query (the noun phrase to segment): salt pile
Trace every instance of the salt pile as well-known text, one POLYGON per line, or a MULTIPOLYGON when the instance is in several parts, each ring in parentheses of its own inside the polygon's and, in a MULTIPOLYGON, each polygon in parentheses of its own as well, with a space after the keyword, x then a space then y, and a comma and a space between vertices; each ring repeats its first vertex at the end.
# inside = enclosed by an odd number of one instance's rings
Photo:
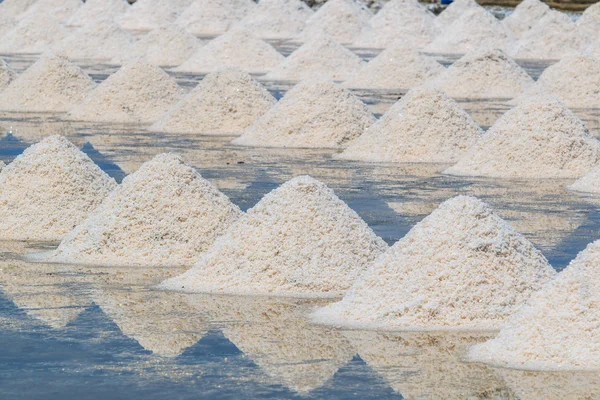
POLYGON ((305 3, 299 0, 261 0, 251 13, 241 20, 237 26, 252 32, 258 37, 266 39, 287 39, 292 38, 301 33, 305 26, 306 21, 315 13, 305 3))
POLYGON ((54 43, 58 42, 68 35, 68 31, 63 27, 52 17, 43 15, 35 16, 31 16, 23 17, 16 26, 5 34, 0 41, 0 53, 43 53, 54 43))
POLYGON ((435 23, 439 30, 443 30, 448 27, 452 24, 465 12, 472 9, 477 8, 481 8, 475 0, 455 0, 448 6, 444 9, 435 20, 435 23))
POLYGON ((308 41, 292 53, 269 73, 265 77, 266 79, 277 80, 289 80, 296 81, 318 77, 327 78, 335 80, 344 80, 349 78, 360 70, 365 64, 357 55, 338 43, 329 36, 325 35, 320 35, 308 41))
POLYGON ((0 92, 5 88, 15 79, 17 75, 4 60, 0 58, 0 92))
POLYGON ((86 155, 80 151, 63 137, 58 135, 49 137, 27 149, 0 172, 0 229, 3 239, 14 240, 60 240, 92 211, 116 185, 115 181, 107 175, 86 155))
POLYGON ((530 97, 503 115, 457 164, 444 171, 447 175, 482 176, 504 178, 577 178, 582 176, 600 161, 600 142, 593 138, 582 121, 578 118, 557 99, 548 95, 530 97))
POLYGON ((443 203, 431 214, 420 222, 367 269, 341 301, 317 310, 312 316, 317 322, 361 328, 417 330, 461 329, 495 330, 534 293, 553 276, 554 271, 542 254, 526 239, 492 211, 488 205, 473 197, 457 196, 443 203))
POLYGON ((154 122, 172 106, 183 97, 184 93, 175 80, 161 69, 142 60, 138 60, 125 65, 105 80, 81 102, 69 111, 69 117, 74 120, 131 123, 139 123, 154 122))
POLYGON ((233 29, 211 41, 197 50, 191 57, 174 70, 181 72, 190 72, 203 73, 212 72, 220 68, 227 66, 236 66, 245 71, 251 73, 264 73, 283 61, 284 57, 279 53, 269 44, 257 38, 249 32, 242 29, 233 29))
POLYGON ((149 129, 153 131, 176 133, 233 134, 239 134, 252 125, 257 119, 268 111, 277 101, 263 86, 246 73, 236 68, 229 67, 207 75, 198 85, 198 86, 149 129))
POLYGON ((600 334, 598 327, 600 296, 600 280, 598 272, 598 266, 600 262, 600 241, 595 241, 587 246, 561 273, 540 291, 532 296, 528 303, 506 321, 497 337, 483 344, 473 347, 469 353, 469 358, 473 360, 521 369, 548 370, 596 370, 600 368, 600 334))
POLYGON ((339 148, 346 147, 350 141, 357 137, 376 120, 365 104, 347 90, 342 88, 327 80, 307 80, 298 84, 288 91, 284 97, 240 137, 231 142, 237 145, 270 147, 329 148, 339 148))
POLYGON ((425 55, 421 55, 418 51, 404 47, 403 43, 396 43, 382 52, 376 57, 370 61, 342 85, 352 88, 383 89, 401 88, 405 89, 420 85, 426 81, 434 78, 445 71, 445 68, 434 59, 425 55))
POLYGON ((23 13, 32 5, 38 1, 36 0, 3 0, 0 4, 0 15, 7 18, 14 18, 21 15, 23 13))
POLYGON ((324 184, 308 176, 300 176, 289 181, 269 193, 235 223, 202 257, 194 267, 183 275, 165 281, 160 286, 165 289, 185 291, 248 294, 264 294, 288 296, 337 296, 344 292, 371 261, 387 248, 385 242, 374 234, 365 222, 324 184))
POLYGON ((435 84, 451 96, 461 98, 513 98, 523 93, 526 89, 534 84, 533 79, 515 62, 511 59, 501 50, 479 49, 470 52, 454 63, 442 74, 435 80, 435 84))
POLYGON ((549 6, 540 0, 525 0, 519 3, 512 13, 502 20, 502 22, 507 28, 511 30, 516 38, 520 38, 524 33, 530 29, 542 18, 550 11, 549 6))
POLYGON ((581 34, 590 38, 597 38, 600 34, 600 3, 595 3, 588 7, 577 21, 577 27, 581 34))
POLYGON ((64 56, 48 54, 42 57, 13 81, 2 93, 0 97, 0 109, 8 111, 51 112, 66 112, 94 89, 95 85, 91 78, 78 67, 67 60, 64 56))
POLYGON ((22 14, 20 18, 32 18, 49 17, 58 22, 62 22, 74 15, 78 10, 84 4, 82 0, 38 0, 33 4, 22 14))
POLYGON ((175 23, 195 35, 205 35, 209 36, 222 34, 228 30, 237 22, 247 15, 256 6, 254 2, 250 0, 197 0, 183 11, 180 16, 176 19, 175 23))
POLYGON ((86 2, 66 22, 67 26, 84 26, 94 22, 98 17, 103 18, 112 19, 126 12, 129 8, 129 3, 125 0, 86 0, 86 2))
POLYGON ((568 189, 581 192, 596 193, 600 193, 600 167, 596 165, 592 170, 572 184, 568 186, 568 189))
MULTIPOLYGON (((0 38, 4 36, 8 32, 16 27, 18 22, 17 19, 4 16, 4 15, 0 14, 0 38)), ((0 5, 2 4, 1 2, 0 5)))
POLYGON ((166 23, 172 22, 179 16, 179 10, 168 0, 137 0, 125 13, 117 17, 116 20, 124 29, 131 30, 137 30, 142 31, 155 29, 166 23))
POLYGON ((475 142, 483 133, 479 127, 461 107, 441 90, 430 86, 422 86, 411 90, 404 96, 364 133, 352 142, 345 151, 335 157, 340 159, 357 160, 376 162, 436 162, 443 163, 456 162, 475 142))

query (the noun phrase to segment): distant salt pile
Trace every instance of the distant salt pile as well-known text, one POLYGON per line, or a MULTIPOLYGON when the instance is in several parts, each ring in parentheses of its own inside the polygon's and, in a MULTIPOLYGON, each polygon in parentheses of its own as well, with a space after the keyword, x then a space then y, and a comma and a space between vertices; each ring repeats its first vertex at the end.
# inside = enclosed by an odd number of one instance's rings
POLYGON ((50 16, 39 15, 23 17, 16 26, 5 34, 0 41, 0 53, 42 53, 48 50, 51 45, 61 40, 68 35, 68 31, 58 23, 55 19, 50 16))
POLYGON ((197 0, 183 11, 180 16, 176 19, 175 23, 195 35, 219 35, 230 29, 233 25, 251 12, 256 6, 252 0, 197 0))
POLYGON ((265 294, 289 296, 337 296, 347 289, 365 267, 387 248, 385 242, 374 234, 365 222, 324 184, 308 176, 300 176, 289 181, 268 194, 244 215, 207 251, 193 268, 181 276, 170 279, 161 284, 162 288, 181 291, 250 294, 265 294))
POLYGON ((568 189, 575 191, 581 192, 596 193, 600 193, 600 166, 595 166, 592 170, 572 184, 568 186, 568 189))
POLYGON ((598 3, 593 4, 588 7, 577 21, 577 25, 578 29, 581 34, 590 38, 598 38, 600 35, 600 3, 596 2, 598 3))
POLYGON ((137 0, 125 13, 117 17, 116 20, 123 28, 128 30, 147 31, 155 29, 166 23, 172 22, 179 16, 179 9, 168 0, 137 0))
POLYGON ((5 88, 15 79, 17 75, 3 59, 0 59, 0 92, 5 88))
POLYGON ((441 90, 430 86, 422 86, 411 90, 404 96, 382 117, 351 143, 345 151, 335 158, 375 162, 436 162, 443 163, 456 162, 476 141, 483 133, 479 127, 461 107, 441 90))
POLYGON ((129 3, 125 0, 88 0, 67 20, 66 24, 69 26, 84 26, 93 22, 99 18, 103 18, 112 19, 125 13, 129 8, 129 3))
POLYGON ((554 271, 542 254, 526 239, 492 211, 488 205, 473 197, 458 196, 445 202, 413 228, 367 269, 341 301, 317 310, 312 317, 320 323, 360 328, 422 330, 457 329, 496 329, 552 277, 554 271))
POLYGON ((123 66, 115 73, 105 80, 81 102, 69 111, 69 117, 74 120, 115 122, 126 123, 141 123, 154 122, 165 113, 178 101, 183 97, 184 93, 173 78, 158 67, 141 60, 137 60, 123 66))
POLYGON ((536 23, 546 15, 550 10, 549 6, 540 0, 525 0, 519 3, 512 13, 502 20, 502 22, 507 28, 511 30, 516 38, 520 38, 523 34, 533 27, 536 23))
POLYGON ((344 80, 349 78, 360 71, 365 64, 359 57, 327 35, 320 35, 308 41, 291 54, 270 72, 264 77, 267 79, 297 81, 318 77, 327 78, 334 80, 344 80))
POLYGON ((50 17, 59 22, 63 22, 75 14, 78 10, 84 4, 82 0, 36 0, 21 16, 21 18, 25 17, 27 18, 31 17, 35 18, 44 17, 50 17))
POLYGON ((444 171, 447 175, 482 176, 505 178, 577 178, 582 176, 600 161, 600 142, 592 137, 582 121, 578 118, 558 100, 551 96, 532 96, 504 114, 457 164, 444 171))
POLYGON ((38 0, 5 0, 0 3, 0 15, 7 18, 14 18, 19 16, 27 10, 30 6, 34 4, 38 0))
POLYGON ((150 130, 163 132, 176 133, 233 134, 240 134, 271 108, 277 101, 263 86, 246 73, 236 68, 229 67, 207 75, 198 85, 195 89, 150 128, 150 130))
POLYGON ((257 7, 254 8, 251 13, 241 20, 237 26, 247 30, 251 32, 258 37, 265 39, 286 39, 293 38, 300 34, 304 28, 306 22, 314 13, 310 7, 300 0, 260 0, 257 7))
POLYGON ((465 12, 472 9, 477 8, 481 8, 475 0, 455 0, 435 19, 435 23, 439 30, 443 30, 448 27, 453 23, 465 12))
POLYGON ((245 71, 251 73, 264 73, 283 61, 284 57, 279 53, 269 44, 255 37, 249 32, 242 29, 233 29, 211 41, 197 50, 191 57, 174 70, 182 72, 198 72, 203 73, 212 72, 220 68, 227 66, 236 66, 245 71))
POLYGON ((270 147, 327 148, 342 148, 347 146, 349 142, 357 137, 376 120, 365 104, 347 90, 342 88, 327 80, 307 80, 298 84, 288 91, 283 98, 240 137, 231 142, 237 145, 270 147))
POLYGON ((42 112, 66 112, 94 89, 95 85, 91 78, 78 67, 68 61, 66 57, 48 54, 42 57, 12 82, 2 93, 0 97, 0 110, 11 111, 42 112))
POLYGON ((107 175, 86 155, 80 151, 63 137, 58 135, 49 137, 27 149, 0 173, 0 231, 3 240, 60 240, 92 211, 116 185, 115 181, 107 175))

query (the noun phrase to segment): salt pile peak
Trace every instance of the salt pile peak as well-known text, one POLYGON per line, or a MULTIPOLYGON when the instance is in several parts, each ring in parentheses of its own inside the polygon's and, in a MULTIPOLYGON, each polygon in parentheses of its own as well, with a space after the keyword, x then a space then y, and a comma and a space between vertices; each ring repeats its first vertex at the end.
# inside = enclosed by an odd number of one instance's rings
POLYGON ((449 26, 453 23, 465 12, 474 8, 483 8, 479 6, 475 0, 455 0, 449 5, 439 14, 435 20, 435 23, 439 30, 443 30, 449 26))
POLYGON ((172 106, 184 96, 184 92, 172 77, 158 67, 141 60, 137 60, 124 65, 105 80, 82 101, 69 112, 70 119, 85 121, 97 121, 131 123, 144 123, 153 122, 162 116, 172 106))
POLYGON ((447 175, 482 176, 504 178, 577 178, 582 176, 600 161, 600 142, 591 135, 583 122, 555 97, 546 95, 530 97, 503 115, 481 138, 457 164, 444 171, 447 175))
POLYGON ((78 10, 84 4, 82 0, 38 0, 33 4, 22 14, 20 18, 27 17, 39 18, 41 16, 54 18, 53 19, 58 22, 63 22, 75 14, 78 10))
POLYGON ((15 79, 17 75, 16 74, 4 60, 0 58, 0 92, 5 88, 15 79))
POLYGON ((464 110, 441 90, 431 86, 421 86, 411 90, 387 111, 382 117, 351 143, 346 150, 334 158, 375 162, 436 162, 443 163, 456 162, 473 145, 483 132, 464 110))
POLYGON ((303 31, 306 22, 314 13, 310 7, 300 0, 260 0, 257 7, 254 8, 251 13, 241 20, 237 26, 249 30, 258 37, 266 39, 287 39, 295 37, 303 31))
POLYGON ((520 38, 524 33, 530 29, 542 18, 550 11, 549 6, 540 0, 525 0, 519 3, 512 13, 502 20, 502 22, 507 28, 511 30, 516 38, 520 38))
POLYGON ((66 22, 66 26, 84 26, 95 21, 98 17, 112 19, 126 12, 129 8, 129 3, 125 0, 87 0, 66 22))
POLYGON ((90 211, 94 209, 116 185, 115 181, 107 175, 86 155, 61 136, 56 135, 49 137, 27 149, 0 172, 0 227, 3 239, 14 240, 60 240, 78 223, 84 219, 90 211))
POLYGON ((228 67, 207 75, 197 87, 149 129, 153 131, 176 133, 231 134, 239 134, 252 125, 257 119, 268 111, 277 101, 262 85, 245 72, 233 67, 228 67))
POLYGON ((126 177, 123 181, 86 219, 67 235, 48 260, 59 262, 111 265, 161 266, 192 265, 203 252, 241 215, 241 211, 223 194, 201 176, 195 169, 184 164, 181 158, 172 154, 160 154, 142 165, 138 171, 126 177))
POLYGON ((585 36, 592 38, 597 38, 600 34, 600 3, 595 3, 588 7, 577 21, 577 25, 579 32, 585 36))
POLYGON ((61 40, 68 35, 68 31, 53 18, 45 15, 22 17, 17 25, 5 34, 0 42, 0 53, 43 53, 53 44, 61 40))
POLYGON ((130 6, 126 12, 120 16, 116 17, 116 21, 125 29, 129 30, 148 31, 156 28, 163 24, 174 21, 179 16, 179 10, 168 0, 137 0, 134 4, 130 6))
POLYGON ((14 18, 19 16, 27 10, 30 6, 34 4, 37 0, 5 0, 0 3, 0 15, 1 15, 7 18, 14 18))
POLYGON ((526 302, 529 297, 552 278, 554 271, 542 254, 526 239, 503 220, 486 204, 474 197, 457 196, 441 204, 435 211, 420 222, 369 267, 358 279, 342 300, 318 310, 313 315, 313 319, 321 323, 360 328, 394 330, 497 329, 502 322, 526 302))
POLYGON ((176 20, 175 23, 183 27, 188 31, 196 35, 219 35, 230 29, 233 25, 251 12, 257 6, 252 0, 197 0, 187 7, 176 20))
POLYGON ((180 291, 297 296, 338 296, 345 291, 370 262, 387 248, 385 242, 373 233, 366 223, 324 184, 308 176, 299 176, 285 183, 268 194, 244 215, 207 251, 193 268, 181 276, 169 279, 161 284, 161 288, 180 291))
POLYGON ((327 148, 342 148, 347 146, 349 142, 357 137, 376 120, 364 103, 349 91, 344 89, 329 80, 304 80, 289 90, 281 100, 265 114, 239 138, 235 139, 232 143, 238 145, 270 147, 327 148))

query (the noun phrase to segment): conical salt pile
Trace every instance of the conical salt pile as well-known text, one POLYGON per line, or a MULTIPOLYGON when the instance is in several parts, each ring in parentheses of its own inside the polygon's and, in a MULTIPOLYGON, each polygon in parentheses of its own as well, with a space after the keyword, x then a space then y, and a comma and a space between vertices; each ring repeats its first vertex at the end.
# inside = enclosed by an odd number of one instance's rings
POLYGON ((453 23, 465 12, 474 8, 481 8, 475 0, 455 0, 444 10, 439 15, 435 20, 435 23, 439 30, 443 30, 448 27, 453 23))
POLYGON ((287 92, 283 98, 240 137, 236 139, 231 143, 238 145, 270 147, 294 147, 305 148, 309 147, 338 148, 346 147, 350 141, 362 134, 363 131, 373 123, 375 119, 365 104, 347 90, 342 88, 327 80, 308 80, 300 83, 287 92))
POLYGON ((84 4, 82 0, 38 0, 33 4, 22 14, 20 18, 27 18, 31 17, 35 18, 44 17, 50 17, 59 22, 63 22, 75 14, 78 10, 84 4))
POLYGON ((590 38, 598 38, 600 35, 600 3, 595 3, 588 7, 577 21, 577 27, 581 34, 590 38))
POLYGON ((265 39, 288 39, 293 38, 300 34, 304 28, 306 22, 314 13, 310 7, 300 0, 260 0, 257 7, 254 8, 251 13, 241 20, 237 26, 247 30, 251 32, 258 37, 265 39))
POLYGON ((511 59, 501 50, 479 49, 470 52, 454 63, 442 74, 435 80, 435 84, 451 96, 459 98, 512 98, 521 94, 535 83, 533 79, 515 62, 511 59))
POLYGON ((98 18, 103 18, 112 19, 125 13, 129 8, 129 3, 125 0, 88 0, 66 21, 66 26, 84 26, 93 22, 98 18))
POLYGON ((568 189, 581 192, 596 193, 600 193, 600 166, 595 166, 592 170, 572 184, 568 186, 568 189))
POLYGON ((2 240, 60 240, 92 211, 116 185, 115 181, 107 175, 86 155, 80 151, 63 137, 58 135, 49 137, 27 149, 0 173, 0 229, 2 240))
POLYGON ((315 37, 325 34, 330 35, 335 40, 340 43, 349 44, 353 43, 358 37, 363 29, 368 26, 368 22, 373 15, 367 7, 354 0, 329 0, 310 18, 306 22, 306 27, 296 39, 303 42, 309 41, 315 37))
POLYGON ((7 18, 14 18, 19 16, 23 13, 33 4, 38 0, 3 0, 0 4, 0 15, 1 15, 7 18))
POLYGON ((227 31, 237 22, 250 13, 256 6, 252 0, 197 0, 183 11, 180 16, 176 19, 175 23, 190 32, 196 35, 219 35, 227 31))
POLYGON ((197 50, 191 57, 178 67, 174 71, 204 73, 211 72, 226 66, 236 66, 249 73, 265 73, 283 61, 284 57, 279 53, 269 44, 255 37, 249 32, 242 29, 233 29, 211 41, 197 50))
POLYGON ((327 35, 322 35, 309 40, 290 55, 277 66, 270 71, 265 77, 266 79, 277 80, 285 80, 296 81, 318 77, 327 78, 334 80, 344 80, 349 78, 360 70, 365 64, 359 57, 327 35))
POLYGON ((469 176, 483 176, 505 178, 577 178, 582 176, 600 161, 600 142, 592 137, 582 121, 578 118, 557 99, 551 96, 532 96, 503 115, 456 165, 443 172, 447 174, 469 176))
POLYGON ((514 315, 507 320, 497 337, 483 344, 473 347, 469 353, 469 358, 476 361, 522 369, 547 370, 598 370, 600 366, 600 332, 597 327, 600 316, 600 276, 598 272, 598 266, 600 262, 600 241, 595 241, 587 246, 560 274, 535 295, 514 315))
POLYGON ((15 79, 17 75, 4 60, 0 58, 0 93, 5 88, 15 79))
POLYGON ((502 22, 507 28, 511 30, 516 38, 520 38, 524 33, 530 29, 542 18, 550 11, 549 6, 540 0, 525 0, 519 3, 512 13, 502 20, 502 22))
POLYGON ((420 222, 367 269, 341 301, 317 310, 312 318, 321 323, 373 329, 431 330, 450 329, 496 329, 536 291, 553 277, 554 271, 542 254, 526 239, 492 211, 488 205, 473 197, 457 196, 443 203, 431 214, 420 222))
POLYGON ((131 123, 141 123, 154 122, 166 112, 184 96, 184 92, 178 85, 174 79, 158 67, 141 60, 138 60, 125 65, 104 81, 82 101, 69 111, 69 117, 74 120, 131 123))
POLYGON ((269 193, 244 215, 221 237, 212 246, 192 269, 180 276, 164 281, 161 285, 163 289, 196 292, 207 292, 293 296, 336 296, 345 291, 370 262, 387 248, 385 242, 373 233, 366 223, 324 184, 308 176, 301 176, 291 180, 269 193))
POLYGON ((60 245, 50 256, 49 261, 60 262, 111 265, 166 266, 183 265, 192 265, 198 258, 240 215, 241 211, 194 169, 188 166, 177 156, 170 154, 161 154, 141 166, 139 170, 125 178, 120 186, 108 195, 101 205, 96 209, 63 240, 60 245))
POLYGON ((1 38, 0 43, 0 53, 42 53, 48 50, 51 45, 60 41, 68 35, 68 31, 53 18, 49 16, 39 15, 41 16, 30 16, 20 19, 18 24, 1 38))
POLYGON ((430 86, 422 86, 411 90, 404 96, 364 133, 352 142, 345 151, 335 158, 376 162, 434 162, 445 163, 456 162, 476 141, 483 133, 479 127, 461 107, 441 90, 430 86))
POLYGON ((0 97, 0 110, 36 112, 65 112, 88 95, 94 89, 95 84, 90 77, 83 72, 80 68, 70 62, 63 56, 49 54, 41 58, 13 81, 2 93, 0 97))
POLYGON ((398 43, 388 48, 366 64, 355 74, 343 84, 346 87, 354 88, 377 89, 406 89, 420 85, 425 82, 436 77, 445 71, 445 68, 434 59, 430 57, 420 54, 418 51, 404 47, 403 43, 398 43))
POLYGON ((277 101, 263 86, 246 73, 236 68, 225 68, 208 75, 201 81, 195 89, 149 129, 153 131, 176 133, 233 134, 240 134, 271 108, 277 101))
POLYGON ((137 0, 125 13, 115 18, 118 23, 125 29, 130 30, 146 31, 153 30, 166 23, 172 22, 179 16, 179 10, 168 0, 137 0))

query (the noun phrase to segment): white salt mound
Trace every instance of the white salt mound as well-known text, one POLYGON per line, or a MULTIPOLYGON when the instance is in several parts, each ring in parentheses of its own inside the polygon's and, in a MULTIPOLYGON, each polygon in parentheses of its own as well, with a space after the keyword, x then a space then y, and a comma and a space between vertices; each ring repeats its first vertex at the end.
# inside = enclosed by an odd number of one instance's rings
POLYGON ((592 170, 572 184, 567 187, 570 190, 581 192, 594 193, 600 193, 600 166, 595 166, 592 170))
POLYGON ((0 53, 42 53, 48 50, 51 45, 60 41, 68 35, 68 31, 55 20, 51 17, 42 15, 38 16, 31 16, 23 17, 16 26, 5 34, 0 41, 0 53))
POLYGON ((244 18, 236 25, 251 32, 258 37, 265 39, 288 39, 293 38, 300 34, 304 28, 306 22, 314 13, 310 7, 300 0, 260 0, 257 6, 244 18))
POLYGON ((186 165, 179 157, 172 154, 161 154, 141 166, 139 170, 125 178, 120 186, 109 194, 100 206, 96 209, 64 239, 50 257, 51 261, 60 262, 111 265, 160 266, 190 265, 241 215, 241 211, 223 194, 207 181, 193 168, 186 165))
POLYGON ((598 3, 593 4, 588 7, 577 21, 577 25, 578 29, 581 34, 590 38, 598 38, 600 35, 600 3, 596 2, 598 3))
POLYGON ((207 35, 205 36, 219 35, 227 31, 237 22, 250 13, 256 6, 254 2, 250 0, 197 0, 187 7, 176 20, 175 23, 195 35, 207 35))
POLYGON ((551 10, 549 6, 540 0, 525 0, 519 3, 512 13, 502 20, 502 23, 513 32, 515 38, 519 38, 530 29, 551 10))
POLYGON ((86 155, 61 136, 49 136, 42 141, 28 148, 11 163, 0 172, 0 232, 3 240, 60 240, 92 211, 117 184, 114 180, 107 175, 86 155))
POLYGON ((178 85, 174 79, 158 67, 141 60, 137 60, 122 66, 119 70, 104 81, 82 101, 69 111, 69 117, 74 120, 131 123, 144 123, 156 121, 184 96, 184 92, 178 85))
POLYGON ((231 134, 240 134, 271 108, 277 101, 263 86, 246 73, 236 68, 228 67, 208 75, 199 83, 195 89, 191 92, 149 129, 153 131, 176 133, 231 134))
POLYGON ((464 110, 441 90, 430 86, 421 86, 411 90, 387 111, 382 117, 351 143, 346 150, 334 158, 375 162, 434 162, 445 163, 456 162, 473 145, 483 132, 464 110))
POLYGON ((554 96, 531 96, 503 115, 481 138, 457 164, 444 171, 447 175, 482 176, 504 178, 577 178, 582 176, 600 161, 600 142, 591 136, 584 123, 554 96))
POLYGON ((10 84, 17 76, 17 75, 4 60, 0 58, 0 92, 10 84))
POLYGON ((465 12, 472 9, 477 8, 483 8, 479 6, 475 0, 455 0, 448 6, 446 8, 443 12, 439 14, 435 20, 435 23, 439 30, 443 30, 448 27, 452 24, 465 12))
POLYGON ((63 22, 73 16, 78 10, 84 4, 82 0, 36 0, 19 18, 29 18, 50 17, 59 22, 63 22))
POLYGON ((313 319, 321 323, 359 328, 417 330, 475 329, 480 330, 496 329, 552 277, 554 271, 542 254, 526 239, 492 211, 488 205, 473 197, 457 196, 441 204, 435 211, 412 228, 409 233, 375 261, 357 280, 341 301, 319 309, 313 315, 313 319))
POLYGON ((357 137, 376 120, 365 104, 350 92, 327 80, 307 80, 298 84, 286 93, 284 97, 241 136, 231 143, 238 145, 269 147, 328 148, 342 148, 347 146, 349 142, 357 137))
POLYGON ((222 237, 218 238, 193 268, 181 276, 169 279, 161 284, 161 288, 180 291, 292 296, 338 296, 348 288, 365 267, 387 248, 385 242, 373 233, 366 223, 324 184, 308 176, 300 176, 291 180, 269 193, 235 223, 222 237))
POLYGON ((175 21, 179 14, 178 8, 168 0, 138 0, 124 13, 114 19, 125 29, 130 30, 147 31, 155 29, 164 24, 175 21))
POLYGON ((125 0, 87 0, 66 22, 66 26, 84 26, 88 24, 93 23, 96 19, 101 18, 114 19, 114 18, 123 14, 129 9, 129 3, 125 0))
POLYGON ((14 18, 19 16, 23 13, 33 4, 37 2, 37 0, 3 0, 0 4, 0 15, 9 18, 14 18))
POLYGON ((95 85, 91 78, 78 67, 67 60, 64 56, 48 54, 42 57, 19 76, 3 91, 0 97, 0 109, 8 111, 49 112, 66 112, 85 97, 94 89, 95 85))

